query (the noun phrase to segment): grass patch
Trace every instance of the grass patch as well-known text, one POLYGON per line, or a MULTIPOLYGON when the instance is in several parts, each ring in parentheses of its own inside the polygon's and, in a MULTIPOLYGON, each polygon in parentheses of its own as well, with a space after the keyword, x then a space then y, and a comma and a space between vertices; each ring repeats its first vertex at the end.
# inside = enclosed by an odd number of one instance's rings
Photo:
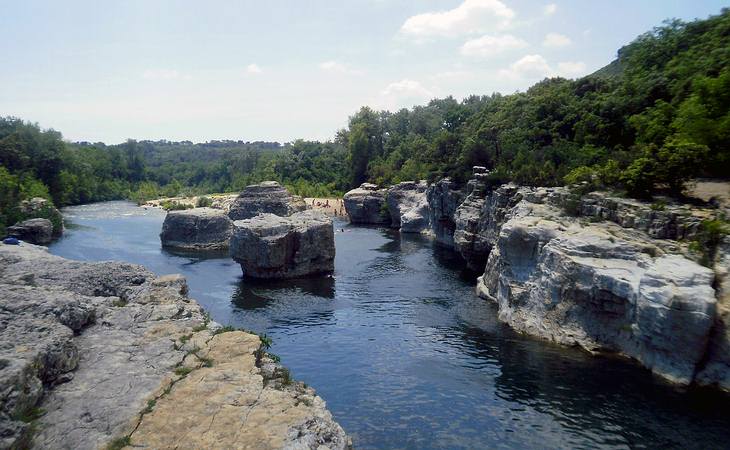
POLYGON ((175 368, 174 373, 179 376, 184 377, 190 373, 195 369, 188 367, 184 367, 183 366, 175 368))
POLYGON ((123 307, 127 305, 128 303, 129 302, 125 300, 120 298, 113 301, 112 304, 113 307, 123 307))
POLYGON ((143 411, 142 410, 142 415, 146 414, 151 413, 156 405, 156 399, 150 399, 152 400, 148 400, 147 405, 143 411))
POLYGON ((125 447, 131 445, 131 440, 130 436, 126 436, 118 438, 113 440, 106 446, 106 450, 120 450, 125 447))

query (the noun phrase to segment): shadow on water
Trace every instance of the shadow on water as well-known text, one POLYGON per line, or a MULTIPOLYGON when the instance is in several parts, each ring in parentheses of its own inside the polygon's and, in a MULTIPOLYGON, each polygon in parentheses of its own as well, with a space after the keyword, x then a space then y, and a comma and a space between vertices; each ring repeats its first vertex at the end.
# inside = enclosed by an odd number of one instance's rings
POLYGON ((245 310, 252 310, 267 307, 269 301, 285 296, 293 296, 306 295, 326 299, 333 299, 335 295, 335 280, 331 275, 301 278, 286 280, 257 280, 242 278, 235 290, 231 300, 236 306, 245 310))

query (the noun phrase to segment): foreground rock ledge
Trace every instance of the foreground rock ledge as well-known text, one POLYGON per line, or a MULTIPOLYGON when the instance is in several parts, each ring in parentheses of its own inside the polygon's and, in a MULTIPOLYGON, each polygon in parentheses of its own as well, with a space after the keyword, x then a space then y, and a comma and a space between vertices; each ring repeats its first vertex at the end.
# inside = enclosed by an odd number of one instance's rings
POLYGON ((228 249, 228 244, 233 228, 232 222, 223 210, 210 208, 193 208, 193 209, 169 212, 165 218, 160 236, 162 245, 168 248, 195 251, 215 251, 228 249))
POLYGON ((307 210, 285 218, 272 214, 262 214, 251 219, 234 222, 234 230, 230 244, 230 256, 241 265, 244 275, 252 278, 275 279, 300 277, 310 275, 329 273, 333 271, 335 253, 333 223, 331 218, 319 211, 307 210))
POLYGON ((129 445, 147 448, 349 448, 350 441, 312 390, 290 380, 286 371, 268 359, 257 336, 242 332, 217 333, 198 304, 187 296, 186 280, 178 275, 158 277, 140 266, 114 262, 84 263, 53 256, 41 247, 25 244, 18 246, 0 245, 0 440, 0 448, 54 448, 96 449, 112 444, 117 448, 129 445))

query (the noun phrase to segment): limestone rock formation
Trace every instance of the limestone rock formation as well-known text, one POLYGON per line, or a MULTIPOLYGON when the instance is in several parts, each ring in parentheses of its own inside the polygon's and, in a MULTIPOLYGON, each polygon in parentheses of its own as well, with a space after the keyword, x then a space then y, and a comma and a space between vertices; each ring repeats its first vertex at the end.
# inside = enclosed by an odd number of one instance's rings
POLYGON ((345 209, 350 219, 351 224, 360 224, 386 225, 390 223, 390 215, 387 210, 386 198, 387 194, 387 189, 379 189, 376 185, 368 183, 363 183, 360 187, 349 191, 345 194, 343 198, 345 209))
POLYGON ((206 251, 224 250, 228 248, 229 241, 233 228, 233 223, 224 210, 211 208, 196 208, 187 210, 171 211, 166 215, 160 236, 163 247, 185 250, 206 251))
POLYGON ((7 228, 7 232, 8 236, 12 236, 29 243, 40 245, 47 245, 52 241, 53 235, 53 225, 50 220, 43 218, 27 219, 7 228))
POLYGON ((332 219, 319 211, 309 210, 294 214, 288 217, 282 217, 272 214, 262 214, 250 219, 234 222, 234 230, 230 243, 230 256, 241 265, 245 277, 270 279, 298 277, 332 272, 334 268, 335 247, 332 219))
POLYGON ((714 275, 712 271, 678 254, 671 254, 672 244, 652 239, 642 232, 624 229, 611 223, 588 223, 565 217, 558 208, 525 200, 510 211, 489 258, 478 288, 480 295, 495 300, 499 308, 499 318, 519 331, 567 345, 578 345, 591 351, 604 350, 623 353, 636 359, 656 373, 672 381, 683 384, 691 383, 706 351, 708 338, 715 323, 717 303, 712 285, 714 275))
POLYGON ((697 376, 698 383, 705 385, 714 385, 730 392, 730 236, 725 236, 717 249, 714 264, 718 304, 718 313, 714 329, 711 335, 705 364, 697 376))
POLYGON ((387 206, 391 217, 390 226, 394 228, 400 228, 400 231, 406 233, 421 233, 427 230, 429 223, 429 214, 428 201, 426 195, 427 186, 425 181, 418 182, 402 182, 389 188, 387 192, 387 206))
POLYGON ((265 213, 269 213, 281 216, 288 216, 294 213, 306 210, 307 206, 301 197, 291 195, 286 188, 274 181, 269 181, 254 185, 247 186, 238 196, 230 207, 229 216, 232 220, 240 220, 252 218, 259 214, 265 213))
POLYGON ((196 302, 188 297, 185 279, 178 275, 156 277, 141 266, 111 262, 95 263, 75 262, 51 255, 43 248, 24 243, 19 246, 0 246, 0 387, 0 448, 49 448, 98 449, 111 444, 167 448, 194 442, 200 447, 249 448, 315 448, 319 445, 345 449, 350 441, 325 408, 323 401, 298 383, 287 386, 272 381, 257 337, 241 332, 218 334, 196 302), (180 415, 179 406, 184 398, 200 407, 189 407, 180 415), (229 401, 238 392, 241 404, 229 401), (186 435, 185 431, 197 431, 199 435, 186 435))
POLYGON ((454 220, 454 215, 457 208, 461 203, 465 196, 464 192, 452 181, 448 177, 431 185, 427 190, 427 199, 429 207, 429 216, 430 230, 429 232, 437 242, 450 247, 454 245, 453 237, 456 227, 454 220))

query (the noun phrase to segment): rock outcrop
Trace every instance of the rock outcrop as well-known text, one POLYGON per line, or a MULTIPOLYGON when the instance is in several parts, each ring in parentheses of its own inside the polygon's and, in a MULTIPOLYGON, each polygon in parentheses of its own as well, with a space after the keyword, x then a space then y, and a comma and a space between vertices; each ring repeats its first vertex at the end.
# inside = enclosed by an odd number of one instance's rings
POLYGON ((333 272, 334 266, 335 249, 334 242, 333 220, 320 211, 309 210, 297 213, 287 217, 282 217, 272 214, 262 214, 250 219, 234 222, 234 230, 230 243, 230 256, 241 265, 244 276, 265 279, 292 278, 333 272))
POLYGON ((565 216, 562 210, 550 205, 530 202, 526 198, 509 212, 478 284, 479 294, 498 303, 500 319, 519 331, 567 345, 578 345, 588 350, 618 352, 635 358, 656 373, 674 382, 687 384, 693 381, 706 353, 709 336, 715 324, 717 310, 712 271, 675 252, 675 245, 648 237, 645 233, 623 228, 611 223, 590 223, 565 216))
POLYGON ((37 218, 25 220, 7 228, 7 235, 10 236, 15 237, 26 242, 39 245, 47 245, 52 241, 53 235, 53 225, 50 220, 43 218, 37 218))
POLYGON ((277 382, 271 374, 284 372, 266 357, 258 337, 242 332, 226 332, 208 320, 199 304, 187 297, 186 279, 178 275, 157 277, 140 266, 113 262, 93 263, 75 262, 51 255, 43 248, 23 243, 19 246, 0 246, 0 387, 0 448, 56 448, 97 449, 112 444, 115 449, 130 445, 151 448, 189 447, 258 448, 346 448, 350 441, 325 409, 324 402, 301 384, 277 382))
POLYGON ((464 192, 452 181, 448 177, 429 186, 427 190, 427 199, 429 207, 429 217, 430 229, 429 234, 439 243, 453 248, 454 243, 453 238, 456 227, 454 220, 454 215, 458 206, 459 206, 465 197, 464 192))
POLYGON ((165 218, 160 236, 162 245, 169 248, 194 251, 215 251, 228 249, 229 240, 233 230, 233 222, 223 210, 211 208, 196 208, 185 210, 169 212, 165 218))
POLYGON ((394 228, 399 228, 401 232, 408 233, 421 233, 427 231, 429 224, 429 210, 427 197, 426 195, 427 185, 425 181, 418 182, 402 182, 389 188, 386 196, 388 209, 391 217, 390 226, 394 228))
POLYGON ((387 189, 379 189, 376 185, 368 183, 363 183, 360 187, 349 191, 343 196, 343 200, 346 212, 352 224, 360 224, 385 225, 390 224, 390 215, 387 209, 386 197, 387 195, 387 189))
POLYGON ((230 207, 229 216, 232 220, 239 220, 248 219, 264 213, 274 214, 280 216, 288 216, 299 211, 303 211, 307 209, 307 205, 301 197, 291 195, 286 188, 274 181, 269 181, 254 185, 247 186, 238 196, 230 207))

